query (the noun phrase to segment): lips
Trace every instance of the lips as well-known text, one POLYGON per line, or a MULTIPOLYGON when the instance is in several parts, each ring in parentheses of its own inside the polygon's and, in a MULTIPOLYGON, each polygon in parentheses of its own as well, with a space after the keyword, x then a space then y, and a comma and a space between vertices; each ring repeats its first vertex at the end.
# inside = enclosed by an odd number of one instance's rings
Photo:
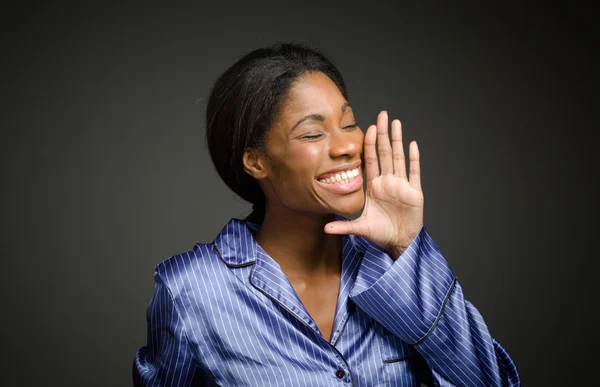
POLYGON ((361 162, 360 161, 350 164, 346 164, 330 170, 316 177, 317 180, 322 180, 337 175, 335 174, 340 174, 343 172, 347 172, 357 168, 360 170, 360 168, 361 162))
MULTIPOLYGON (((327 183, 316 179, 317 184, 324 189, 337 194, 347 194, 355 192, 362 188, 363 183, 362 172, 361 168, 359 166, 358 171, 358 175, 352 178, 351 180, 337 181, 333 183, 327 183)), ((320 180, 323 180, 322 176, 326 176, 326 174, 319 176, 320 180)), ((329 172, 330 177, 332 172, 329 172)))

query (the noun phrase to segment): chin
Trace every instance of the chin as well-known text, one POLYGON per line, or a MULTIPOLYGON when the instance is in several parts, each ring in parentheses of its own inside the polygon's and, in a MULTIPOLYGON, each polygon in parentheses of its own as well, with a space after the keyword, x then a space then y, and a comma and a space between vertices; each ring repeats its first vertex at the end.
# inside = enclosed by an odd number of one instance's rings
POLYGON ((351 195, 353 197, 343 198, 339 199, 339 202, 345 201, 343 205, 336 205, 332 206, 334 213, 347 217, 355 214, 359 212, 363 209, 365 201, 365 196, 363 191, 359 190, 351 195))

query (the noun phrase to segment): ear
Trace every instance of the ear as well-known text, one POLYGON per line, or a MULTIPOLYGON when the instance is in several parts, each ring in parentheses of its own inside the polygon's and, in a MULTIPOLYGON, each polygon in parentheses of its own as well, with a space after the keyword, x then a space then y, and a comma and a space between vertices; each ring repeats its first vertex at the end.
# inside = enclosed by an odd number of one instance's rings
POLYGON ((267 177, 267 165, 265 156, 260 152, 253 148, 249 148, 244 151, 243 157, 243 161, 244 169, 248 174, 256 179, 262 179, 267 177))

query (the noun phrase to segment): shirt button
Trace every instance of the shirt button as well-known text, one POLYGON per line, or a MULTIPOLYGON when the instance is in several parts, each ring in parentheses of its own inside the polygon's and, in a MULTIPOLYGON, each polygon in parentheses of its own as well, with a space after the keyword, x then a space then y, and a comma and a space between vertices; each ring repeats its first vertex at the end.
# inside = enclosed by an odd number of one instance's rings
POLYGON ((335 374, 337 378, 342 379, 345 375, 345 371, 341 368, 337 370, 335 374))

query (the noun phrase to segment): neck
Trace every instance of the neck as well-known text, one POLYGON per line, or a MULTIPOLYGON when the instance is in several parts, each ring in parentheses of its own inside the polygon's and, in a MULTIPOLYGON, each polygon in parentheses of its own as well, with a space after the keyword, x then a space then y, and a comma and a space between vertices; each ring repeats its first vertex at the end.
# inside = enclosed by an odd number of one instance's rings
POLYGON ((267 208, 264 220, 260 230, 255 233, 254 237, 260 245, 282 268, 283 272, 293 272, 302 276, 313 277, 323 275, 339 274, 341 269, 341 239, 339 235, 329 235, 324 232, 324 226, 329 222, 334 220, 334 215, 320 215, 296 212, 288 209, 279 207, 280 208, 267 208))

